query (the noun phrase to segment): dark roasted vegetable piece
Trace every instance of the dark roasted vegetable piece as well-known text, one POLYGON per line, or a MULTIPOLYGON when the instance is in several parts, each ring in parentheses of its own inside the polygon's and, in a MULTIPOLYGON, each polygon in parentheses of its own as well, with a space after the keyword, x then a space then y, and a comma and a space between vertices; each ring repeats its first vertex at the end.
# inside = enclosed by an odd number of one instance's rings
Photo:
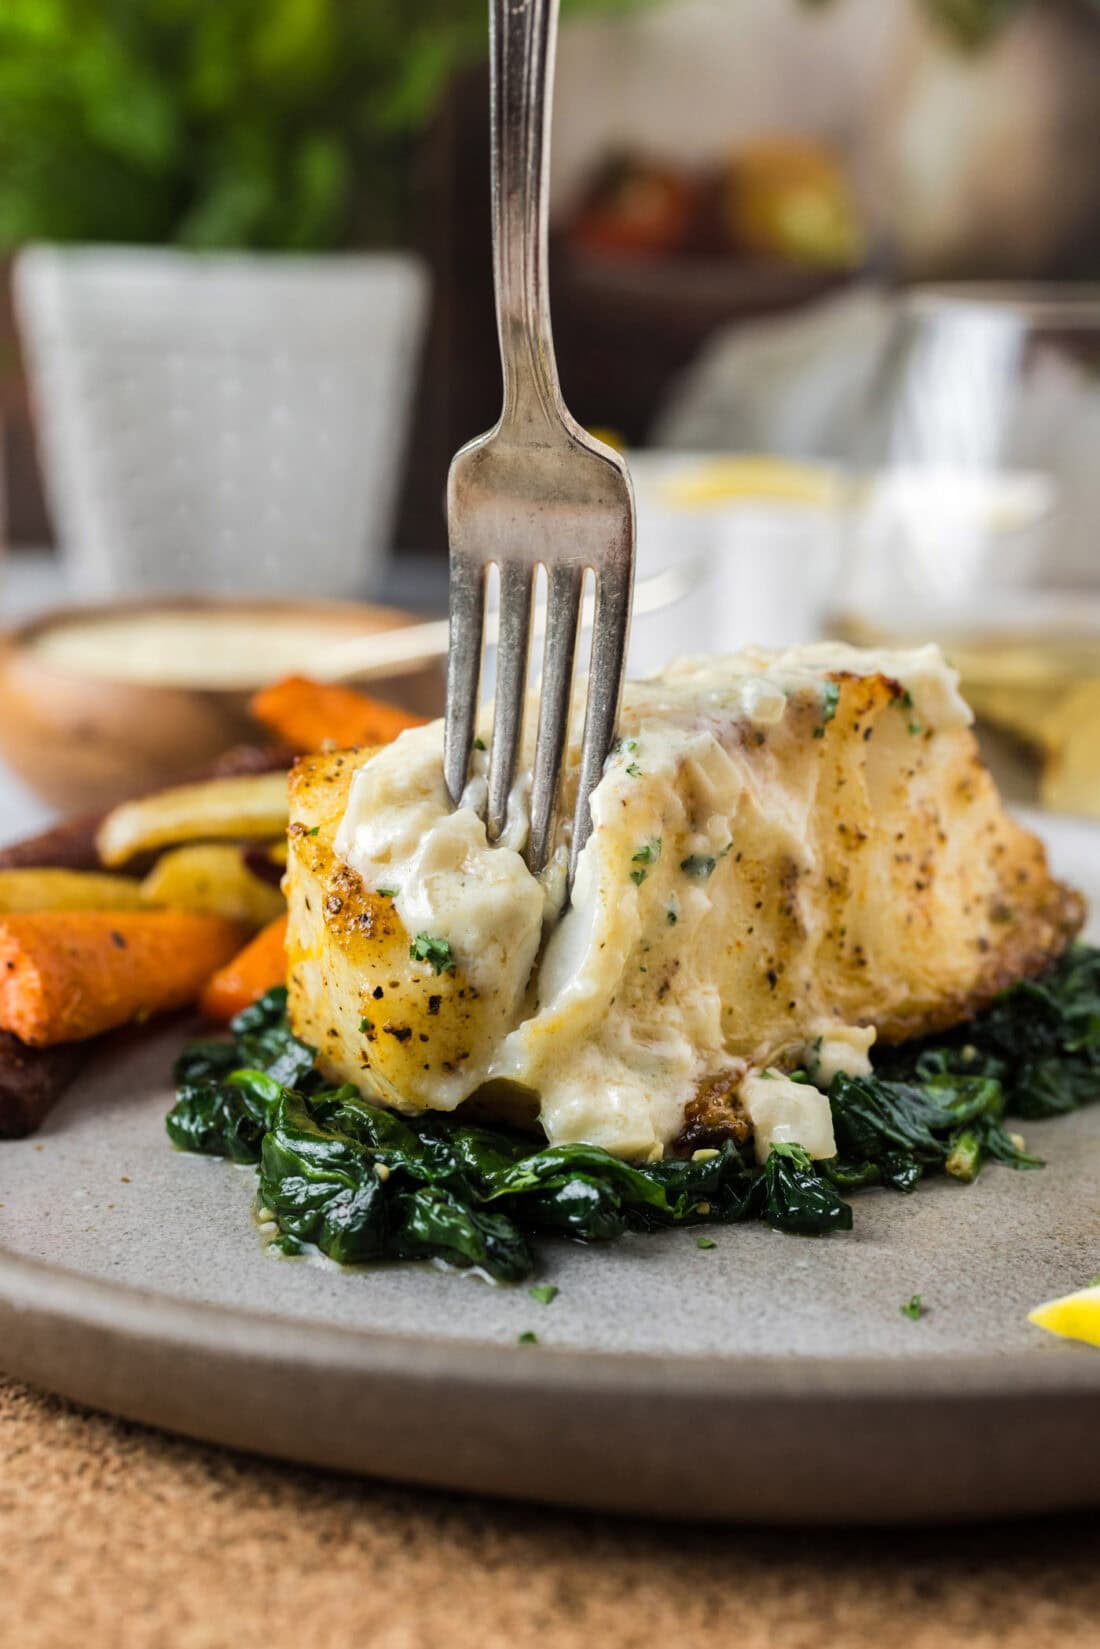
POLYGON ((272 858, 269 845, 265 843, 253 843, 244 847, 242 856, 247 869, 259 880, 273 887, 280 887, 285 874, 285 865, 272 858))
POLYGON ((48 1048, 30 1048, 9 1033, 0 1031, 0 1140, 26 1137, 39 1127, 54 1104, 89 1057, 94 1044, 62 1044, 48 1048))
POLYGON ((102 868, 96 844, 96 835, 103 816, 97 813, 75 817, 35 835, 0 848, 0 869, 55 868, 78 870, 94 870, 102 868))

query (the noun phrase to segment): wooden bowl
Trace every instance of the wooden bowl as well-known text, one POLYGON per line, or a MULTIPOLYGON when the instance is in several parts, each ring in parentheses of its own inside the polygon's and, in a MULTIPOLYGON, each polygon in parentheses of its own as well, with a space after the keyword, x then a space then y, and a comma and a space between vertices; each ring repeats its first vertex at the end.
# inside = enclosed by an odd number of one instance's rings
MULTIPOLYGON (((330 641, 390 630, 416 621, 411 615, 392 608, 338 602, 185 598, 154 599, 58 609, 0 636, 0 755, 35 793, 62 812, 102 809, 139 790, 175 781, 208 763, 233 744, 269 740, 246 711, 250 693, 267 682, 290 673, 309 674, 309 663, 330 641), (101 654, 91 666, 72 655, 75 636, 77 647, 114 645, 120 664, 116 674, 101 654), (179 646, 181 631, 195 643, 175 670, 164 661, 171 645, 179 646), (254 667, 244 643, 258 652, 254 667), (99 637, 88 637, 88 628, 99 626, 99 637)), ((424 714, 440 713, 443 695, 442 661, 432 657, 390 678, 372 678, 369 691, 424 714)))

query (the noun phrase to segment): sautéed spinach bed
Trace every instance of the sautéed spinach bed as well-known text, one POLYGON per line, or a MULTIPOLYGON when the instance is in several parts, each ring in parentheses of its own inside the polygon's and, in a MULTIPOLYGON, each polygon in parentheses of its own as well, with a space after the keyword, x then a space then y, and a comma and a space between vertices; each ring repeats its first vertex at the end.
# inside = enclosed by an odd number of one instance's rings
POLYGON ((851 1228, 853 1216, 847 1193, 871 1184, 911 1192, 926 1174, 943 1173, 971 1182, 987 1161, 1025 1170, 1042 1166, 1006 1125, 1006 1116, 1033 1119, 1065 1114, 1100 1096, 1100 950, 1077 945, 1040 979, 1015 985, 976 1019, 946 1035, 879 1052, 872 1077, 835 1076, 828 1092, 839 1155, 816 1162, 797 1144, 776 1145, 760 1167, 728 1140, 691 1158, 634 1166, 589 1145, 538 1146, 530 1136, 502 1128, 473 1126, 437 1113, 407 1118, 370 1103, 349 1085, 333 1089, 315 1070, 313 1050, 295 1038, 286 1019, 286 990, 274 990, 233 1020, 231 1040, 197 1041, 185 1048, 176 1065, 177 1099, 166 1121, 170 1138, 178 1148, 258 1165, 260 1206, 276 1221, 285 1253, 311 1243, 342 1264, 387 1259, 436 1259, 480 1269, 500 1282, 520 1282, 536 1269, 535 1239, 553 1233, 588 1242, 609 1241, 625 1233, 761 1219, 780 1230, 813 1235, 851 1228))

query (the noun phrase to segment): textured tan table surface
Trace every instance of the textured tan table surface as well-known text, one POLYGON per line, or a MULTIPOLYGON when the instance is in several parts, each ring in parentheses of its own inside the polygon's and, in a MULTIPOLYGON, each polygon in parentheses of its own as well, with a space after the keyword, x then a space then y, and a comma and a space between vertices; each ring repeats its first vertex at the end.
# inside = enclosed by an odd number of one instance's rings
POLYGON ((0 1380, 0 1644, 3 1649, 273 1649, 583 1649, 865 1649, 989 1649, 1095 1649, 1100 1643, 1100 1516, 1002 1527, 893 1533, 744 1530, 640 1523, 408 1491, 275 1465, 143 1431, 0 1380))

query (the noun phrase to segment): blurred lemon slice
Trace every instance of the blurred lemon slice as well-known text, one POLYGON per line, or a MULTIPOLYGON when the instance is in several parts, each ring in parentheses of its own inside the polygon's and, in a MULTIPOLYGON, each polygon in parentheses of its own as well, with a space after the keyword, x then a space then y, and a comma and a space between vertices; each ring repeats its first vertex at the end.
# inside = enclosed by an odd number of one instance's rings
POLYGON ((801 463, 765 456, 742 456, 712 460, 665 482, 662 491, 666 501, 685 508, 701 508, 737 501, 766 501, 818 507, 837 505, 844 493, 844 484, 836 472, 824 466, 801 463))
POLYGON ((1100 1281, 1076 1292, 1041 1305, 1029 1314, 1029 1321, 1056 1335, 1081 1341, 1100 1348, 1100 1281))

